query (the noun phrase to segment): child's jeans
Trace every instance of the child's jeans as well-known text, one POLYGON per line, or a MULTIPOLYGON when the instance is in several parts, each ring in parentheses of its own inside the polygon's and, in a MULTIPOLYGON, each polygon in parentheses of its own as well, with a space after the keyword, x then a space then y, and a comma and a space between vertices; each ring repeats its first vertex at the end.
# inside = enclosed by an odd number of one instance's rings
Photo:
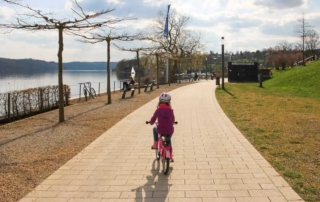
MULTIPOLYGON (((156 142, 158 142, 158 134, 156 125, 153 129, 153 134, 155 143, 156 142)), ((168 146, 172 146, 171 139, 172 135, 166 135, 166 139, 169 144, 168 145, 168 146)))

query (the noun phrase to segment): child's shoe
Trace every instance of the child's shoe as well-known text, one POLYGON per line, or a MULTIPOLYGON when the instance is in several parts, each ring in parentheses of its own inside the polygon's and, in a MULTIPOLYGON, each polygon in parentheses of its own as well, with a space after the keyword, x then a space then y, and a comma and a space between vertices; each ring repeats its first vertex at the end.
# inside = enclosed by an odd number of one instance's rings
POLYGON ((151 147, 151 149, 158 149, 158 142, 155 141, 151 147))
POLYGON ((171 154, 170 158, 170 162, 174 162, 173 155, 171 154))

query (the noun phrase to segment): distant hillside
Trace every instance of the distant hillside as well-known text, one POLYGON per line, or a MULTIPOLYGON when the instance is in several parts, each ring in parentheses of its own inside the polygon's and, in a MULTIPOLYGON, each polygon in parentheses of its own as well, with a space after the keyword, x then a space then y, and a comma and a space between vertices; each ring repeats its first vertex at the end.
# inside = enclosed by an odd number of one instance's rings
POLYGON ((0 74, 3 75, 11 75, 18 74, 16 75, 24 74, 41 73, 52 72, 56 71, 57 67, 57 64, 53 62, 48 62, 39 60, 29 59, 12 59, 0 58, 0 74))
MULTIPOLYGON (((58 64, 55 62, 49 62, 40 60, 32 59, 12 59, 0 58, 0 75, 10 75, 35 74, 39 74, 56 72, 58 64)), ((106 62, 71 62, 67 63, 64 63, 64 70, 106 70, 107 66, 106 62)), ((111 62, 110 65, 111 70, 115 68, 117 64, 117 62, 111 62)))
MULTIPOLYGON (((107 62, 70 62, 68 63, 64 63, 64 70, 107 70, 107 62)), ((110 68, 111 70, 117 67, 117 62, 110 62, 110 68)))

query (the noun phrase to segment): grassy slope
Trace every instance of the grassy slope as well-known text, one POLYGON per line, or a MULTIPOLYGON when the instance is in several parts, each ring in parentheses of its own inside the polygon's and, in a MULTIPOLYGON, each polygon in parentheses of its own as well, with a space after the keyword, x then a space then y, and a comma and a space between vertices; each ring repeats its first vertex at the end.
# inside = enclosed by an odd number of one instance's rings
POLYGON ((288 92, 293 93, 298 96, 313 98, 320 99, 320 61, 318 61, 307 65, 308 66, 302 67, 304 66, 283 71, 279 70, 280 71, 273 71, 274 78, 263 83, 265 88, 270 88, 275 90, 288 92))
POLYGON ((320 89, 320 61, 304 67, 282 71, 274 71, 274 78, 263 83, 264 88, 259 88, 257 83, 247 83, 231 84, 227 83, 225 87, 228 93, 222 90, 216 90, 217 99, 224 111, 236 126, 257 149, 301 196, 306 201, 320 201, 320 123, 320 89))

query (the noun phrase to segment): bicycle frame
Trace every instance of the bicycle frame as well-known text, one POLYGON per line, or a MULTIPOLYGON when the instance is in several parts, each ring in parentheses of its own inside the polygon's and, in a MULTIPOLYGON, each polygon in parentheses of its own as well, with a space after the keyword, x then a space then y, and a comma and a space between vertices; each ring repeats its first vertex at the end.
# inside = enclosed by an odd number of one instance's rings
POLYGON ((164 143, 166 142, 165 137, 166 136, 164 136, 160 134, 158 136, 158 149, 155 151, 159 153, 159 157, 163 160, 167 158, 169 158, 170 160, 172 149, 172 147, 170 146, 165 146, 164 143))
MULTIPOLYGON (((169 170, 170 162, 172 158, 172 146, 166 145, 168 143, 166 137, 168 137, 168 135, 162 135, 158 133, 158 147, 155 151, 157 161, 158 159, 159 161, 161 157, 161 159, 163 168, 163 172, 166 176, 168 174, 169 170)), ((146 124, 149 124, 148 120, 147 122, 146 120, 146 124)), ((175 124, 179 123, 177 122, 173 123, 175 124)))
POLYGON ((158 149, 156 149, 156 156, 157 160, 161 160, 159 159, 161 158, 163 172, 166 176, 168 174, 169 170, 171 156, 172 148, 171 146, 165 145, 167 143, 166 136, 160 135, 159 133, 158 138, 158 149))

